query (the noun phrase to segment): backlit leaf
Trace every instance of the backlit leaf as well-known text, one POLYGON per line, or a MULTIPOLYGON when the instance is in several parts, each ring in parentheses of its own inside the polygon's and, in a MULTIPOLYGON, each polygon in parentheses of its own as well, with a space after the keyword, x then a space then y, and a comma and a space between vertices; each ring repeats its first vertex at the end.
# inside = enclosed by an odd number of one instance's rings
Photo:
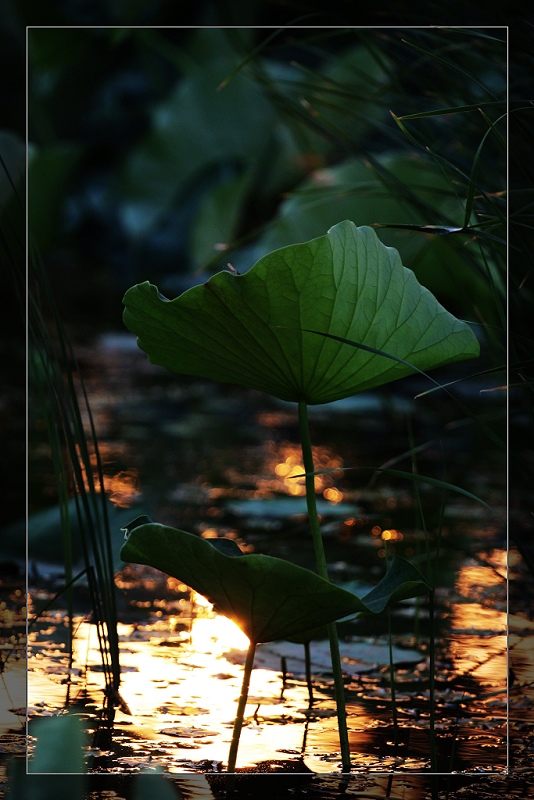
POLYGON ((193 287, 171 302, 148 282, 134 286, 125 294, 124 324, 138 336, 138 345, 148 354, 150 361, 176 372, 247 386, 268 392, 284 400, 314 404, 337 400, 412 373, 411 367, 369 351, 357 350, 342 342, 317 336, 309 330, 349 339, 404 360, 421 371, 478 355, 478 342, 468 326, 447 312, 427 289, 421 286, 412 271, 404 267, 397 251, 382 244, 373 230, 345 221, 331 228, 327 234, 311 241, 282 248, 263 257, 243 276, 220 271, 205 284, 193 287))
POLYGON ((136 520, 127 527, 127 539, 121 550, 121 557, 124 561, 148 565, 160 570, 185 583, 210 601, 218 611, 236 622, 249 638, 256 643, 282 639, 355 613, 382 611, 392 598, 396 600, 427 593, 428 587, 422 576, 408 561, 398 558, 392 560, 393 575, 389 572, 369 594, 370 603, 320 577, 316 573, 279 558, 257 554, 235 557, 234 553, 227 555, 206 540, 184 531, 155 523, 146 523, 142 517, 140 526, 136 520))

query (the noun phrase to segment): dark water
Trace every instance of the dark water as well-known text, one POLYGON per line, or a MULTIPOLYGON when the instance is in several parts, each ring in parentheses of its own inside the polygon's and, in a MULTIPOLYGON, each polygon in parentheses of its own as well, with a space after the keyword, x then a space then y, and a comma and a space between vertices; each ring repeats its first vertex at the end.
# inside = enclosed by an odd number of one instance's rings
MULTIPOLYGON (((340 628, 353 776, 347 784, 342 780, 332 684, 323 642, 311 644, 314 700, 310 710, 301 648, 282 643, 259 648, 239 751, 238 769, 275 773, 291 796, 330 797, 355 796, 424 796, 429 786, 431 706, 435 709, 434 732, 438 773, 449 774, 487 774, 499 781, 506 769, 506 542, 502 528, 504 465, 498 454, 480 448, 479 437, 451 401, 413 401, 416 384, 404 383, 392 389, 309 410, 316 469, 333 470, 317 479, 316 487, 331 579, 363 588, 374 585, 384 572, 386 558, 397 552, 431 573, 436 585, 436 610, 431 624, 427 600, 403 603, 389 617, 363 618, 340 628), (406 453, 394 467, 448 480, 483 498, 495 512, 464 496, 439 490, 371 471, 406 453), (389 624, 394 648, 396 726, 394 722, 389 670, 389 624), (430 655, 434 636, 435 680, 431 699, 430 655)), ((302 473, 295 408, 257 393, 174 377, 148 364, 130 336, 112 336, 79 350, 100 444, 106 488, 116 516, 117 554, 122 542, 121 525, 140 513, 206 537, 232 537, 247 552, 269 553, 311 568, 315 567, 306 520, 303 481, 292 476, 302 473)), ((158 766, 173 776, 200 774, 179 780, 183 797, 216 797, 227 757, 246 644, 236 627, 214 614, 175 580, 151 570, 121 565, 117 558, 123 708, 116 710, 113 740, 87 754, 96 781, 158 766)), ((64 609, 45 615, 32 637, 28 699, 32 719, 74 702, 91 727, 96 726, 103 684, 95 632, 82 612, 77 616, 74 661, 69 672, 64 609)), ((46 576, 60 556, 39 540, 38 572, 46 576)), ((241 795, 260 790, 251 775, 240 782, 241 795)))

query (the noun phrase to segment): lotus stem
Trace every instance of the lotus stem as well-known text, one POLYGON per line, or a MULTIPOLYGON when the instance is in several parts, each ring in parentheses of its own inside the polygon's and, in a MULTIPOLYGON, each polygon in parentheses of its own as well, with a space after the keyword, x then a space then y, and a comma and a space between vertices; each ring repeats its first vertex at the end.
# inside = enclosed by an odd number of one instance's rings
POLYGON ((314 701, 311 667, 310 642, 306 641, 304 644, 305 658, 305 671, 308 690, 309 698, 309 706, 311 710, 314 701))
POLYGON ((305 401, 300 401, 298 406, 299 414, 299 427, 304 465, 307 509, 314 548, 318 574, 328 581, 328 573, 324 548, 320 527, 317 509, 314 479, 314 466, 312 448, 308 420, 307 405, 305 401))
POLYGON ((328 629, 332 668, 334 679, 338 725, 342 762, 342 773, 349 773, 351 769, 350 750, 346 717, 345 696, 345 692, 339 647, 339 643, 336 624, 332 623, 328 625, 328 629))
POLYGON ((248 648, 244 669, 242 685, 232 736, 228 759, 228 775, 226 783, 227 792, 230 793, 234 789, 235 775, 235 771, 239 741, 243 723, 245 708, 247 703, 249 686, 253 665, 256 646, 256 643, 251 641, 248 648))
MULTIPOLYGON (((318 573, 324 580, 329 580, 325 554, 317 510, 314 480, 314 468, 313 455, 308 421, 307 402, 299 401, 298 407, 299 427, 304 464, 307 507, 315 554, 318 573)), ((346 718, 345 697, 345 692, 336 624, 331 622, 328 626, 328 631, 335 690, 337 714, 343 773, 350 772, 350 750, 346 718)))

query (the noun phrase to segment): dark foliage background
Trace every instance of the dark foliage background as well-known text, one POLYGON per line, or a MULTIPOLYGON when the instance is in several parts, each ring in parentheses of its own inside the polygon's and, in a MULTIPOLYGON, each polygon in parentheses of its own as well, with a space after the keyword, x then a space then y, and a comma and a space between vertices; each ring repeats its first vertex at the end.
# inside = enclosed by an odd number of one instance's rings
MULTIPOLYGON (((172 0, 151 3, 95 0, 39 2, 6 0, 2 5, 0 51, 3 98, 0 126, 9 138, 9 151, 17 150, 9 168, 22 174, 26 119, 26 25, 32 26, 28 35, 38 41, 38 25, 54 29, 40 38, 46 43, 29 63, 31 81, 29 135, 31 144, 50 153, 36 166, 32 184, 35 188, 33 232, 43 256, 65 322, 74 325, 77 335, 94 332, 95 324, 120 328, 120 305, 123 289, 135 280, 192 271, 185 243, 191 214, 199 202, 203 187, 197 182, 179 208, 170 206, 152 231, 136 238, 126 231, 113 198, 113 178, 121 164, 150 131, 152 108, 169 96, 181 67, 174 59, 192 35, 186 26, 239 26, 249 30, 231 34, 245 54, 266 43, 278 25, 293 27, 266 44, 283 57, 282 41, 302 56, 302 44, 311 34, 299 25, 323 28, 450 25, 459 26, 509 26, 510 144, 510 210, 518 222, 510 228, 510 324, 514 330, 527 329, 532 264, 528 239, 530 232, 526 194, 532 187, 530 97, 532 69, 532 26, 521 3, 498 4, 454 3, 445 8, 436 4, 397 2, 366 7, 344 0, 330 3, 266 2, 201 2, 180 7, 179 16, 172 0), (98 26, 140 26, 139 35, 117 31, 113 38, 98 26), (156 27, 152 42, 145 32, 156 27)), ((24 235, 23 198, 18 208, 11 210, 3 225, 3 266, 8 286, 18 294, 19 302, 7 303, 2 317, 5 328, 2 375, 10 400, 4 410, 3 431, 9 431, 5 476, 10 496, 22 498, 14 483, 22 478, 21 448, 11 433, 23 434, 21 391, 24 377, 24 318, 19 301, 24 296, 24 235)), ((273 193, 263 204, 250 202, 236 233, 243 233, 268 220, 276 208, 273 193)), ((528 339, 514 339, 518 363, 530 357, 528 339)), ((411 108, 394 108, 397 114, 426 108, 417 97, 411 108)), ((335 51, 340 42, 335 38, 320 45, 335 51)), ((220 175, 203 174, 204 186, 220 175)), ((524 486, 523 470, 517 477, 518 485, 524 486)), ((20 178, 17 187, 22 196, 24 184, 20 178)), ((406 97, 410 84, 402 86, 406 97)), ((220 168, 233 170, 232 163, 220 168)))
MULTIPOLYGON (((228 179, 236 164, 208 165, 200 178, 187 185, 179 202, 163 208, 158 224, 137 237, 125 226, 115 194, 117 174, 151 131, 153 109, 170 98, 178 75, 188 67, 181 59, 195 28, 237 26, 230 36, 244 55, 261 46, 272 47, 271 35, 280 25, 292 28, 275 39, 278 56, 308 53, 307 67, 312 70, 322 61, 314 59, 308 26, 315 28, 384 27, 453 26, 509 28, 509 252, 506 307, 509 329, 507 351, 501 335, 492 365, 510 360, 509 460, 510 516, 514 536, 527 564, 534 564, 531 487, 534 468, 532 389, 533 373, 531 328, 532 290, 532 125, 533 29, 523 3, 457 2, 444 6, 428 2, 375 4, 364 7, 349 0, 329 2, 274 2, 242 0, 180 4, 179 19, 174 0, 51 0, 5 0, 0 9, 0 153, 9 176, 0 186, 13 181, 17 191, 5 204, 3 189, 0 247, 3 289, 0 376, 3 388, 0 421, 5 524, 24 515, 26 398, 25 242, 26 30, 35 48, 29 67, 31 113, 28 122, 31 162, 34 147, 49 154, 35 165, 32 229, 68 330, 81 339, 93 335, 96 327, 121 329, 120 302, 125 287, 147 276, 162 280, 179 274, 181 290, 200 267, 213 270, 221 264, 192 256, 188 245, 193 216, 208 188, 228 179), (117 30, 113 37, 104 29, 139 26, 139 33, 117 30), (40 37, 38 26, 50 29, 40 37)), ((275 190, 241 210, 236 239, 260 228, 276 213, 279 200, 275 190)), ((326 146, 317 165, 340 163, 342 153, 326 146)), ((427 109, 424 98, 417 98, 411 108, 395 108, 396 113, 411 113, 427 109)), ((363 132, 362 146, 372 151, 378 144, 373 131, 363 132)), ((340 37, 321 42, 322 50, 336 54, 340 37)), ((402 84, 405 99, 418 84, 417 75, 402 84)), ((278 192, 293 189, 305 175, 297 173, 278 192)), ((244 259, 251 256, 244 243, 241 252, 244 259)), ((200 60, 212 57, 196 52, 200 60)), ((431 124, 424 135, 433 136, 431 124)))

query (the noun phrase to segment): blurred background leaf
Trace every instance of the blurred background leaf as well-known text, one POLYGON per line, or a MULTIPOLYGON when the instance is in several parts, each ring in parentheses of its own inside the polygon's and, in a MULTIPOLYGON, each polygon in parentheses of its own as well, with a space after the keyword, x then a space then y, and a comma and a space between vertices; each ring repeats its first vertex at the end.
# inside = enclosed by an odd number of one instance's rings
MULTIPOLYGON (((5 0, 0 7, 0 52, 3 94, 0 151, 3 161, 0 211, 2 276, 9 301, 4 305, 1 347, 4 523, 24 516, 25 461, 24 188, 22 169, 26 125, 25 26, 45 25, 47 31, 30 30, 30 210, 34 237, 44 249, 45 266, 62 316, 75 338, 95 335, 96 330, 122 329, 120 300, 126 286, 147 277, 180 289, 205 278, 195 271, 213 271, 229 261, 243 272, 288 227, 301 240, 308 238, 295 224, 312 198, 328 214, 330 203, 346 203, 367 222, 380 191, 388 194, 388 207, 370 223, 410 224, 462 224, 462 209, 488 233, 503 239, 504 214, 509 210, 509 272, 500 242, 460 233, 441 236, 415 230, 377 229, 384 242, 397 242, 406 263, 448 303, 459 303, 468 318, 498 325, 485 328, 492 366, 504 365, 506 344, 502 320, 509 310, 510 399, 510 507, 516 543, 534 571, 530 508, 533 441, 533 344, 530 329, 533 266, 532 229, 532 27, 521 2, 481 4, 468 0, 445 7, 430 3, 397 3, 385 13, 379 6, 361 7, 347 0, 300 6, 287 2, 229 0, 223 3, 200 2, 181 7, 178 28, 174 0, 49 0, 5 0), (138 201, 125 180, 137 181, 129 168, 157 135, 156 118, 168 108, 179 116, 178 98, 185 84, 200 86, 204 63, 218 81, 243 64, 219 96, 231 89, 261 106, 266 126, 258 130, 243 107, 236 119, 224 118, 238 141, 240 128, 257 136, 259 159, 251 149, 225 161, 207 160, 185 184, 168 170, 168 198, 157 195, 146 232, 126 227, 124 210, 138 201), (505 193, 502 110, 507 72, 509 85, 509 197, 505 193), (398 193, 397 167, 414 191, 423 180, 421 206, 398 193), (244 27, 230 39, 197 35, 201 27, 244 27), (439 184, 441 175, 447 190, 435 203, 428 203, 427 182, 439 184), (322 200, 317 183, 323 173, 340 183, 325 187, 322 200), (411 168, 415 161, 424 165, 424 179, 411 168), (213 64, 219 57, 225 68, 216 74, 213 64), (275 26, 290 26, 272 38, 275 26), (342 180, 354 174, 352 187, 342 180), (459 28, 446 29, 452 18, 459 28), (477 159, 480 143, 491 128, 477 159)), ((207 141, 229 139, 212 132, 202 132, 207 141)), ((305 217, 318 224, 311 202, 305 217)), ((39 784, 53 793, 52 778, 39 784)))
POLYGON ((159 28, 58 30, 32 29, 29 34, 30 82, 30 215, 36 241, 48 252, 52 280, 61 280, 61 291, 78 305, 82 326, 85 314, 81 297, 98 296, 102 322, 120 324, 112 309, 125 285, 147 278, 174 294, 202 279, 197 272, 218 270, 229 261, 242 272, 271 249, 322 234, 332 225, 347 217, 357 224, 469 227, 462 237, 441 237, 428 231, 381 228, 382 241, 399 248, 404 259, 432 290, 456 302, 463 317, 490 325, 502 322, 495 307, 502 299, 496 287, 503 254, 496 240, 504 238, 504 127, 501 120, 506 94, 506 61, 503 31, 427 30, 365 30, 288 28, 279 31, 209 28, 188 30, 159 28), (487 234, 495 236, 489 249, 487 234))

